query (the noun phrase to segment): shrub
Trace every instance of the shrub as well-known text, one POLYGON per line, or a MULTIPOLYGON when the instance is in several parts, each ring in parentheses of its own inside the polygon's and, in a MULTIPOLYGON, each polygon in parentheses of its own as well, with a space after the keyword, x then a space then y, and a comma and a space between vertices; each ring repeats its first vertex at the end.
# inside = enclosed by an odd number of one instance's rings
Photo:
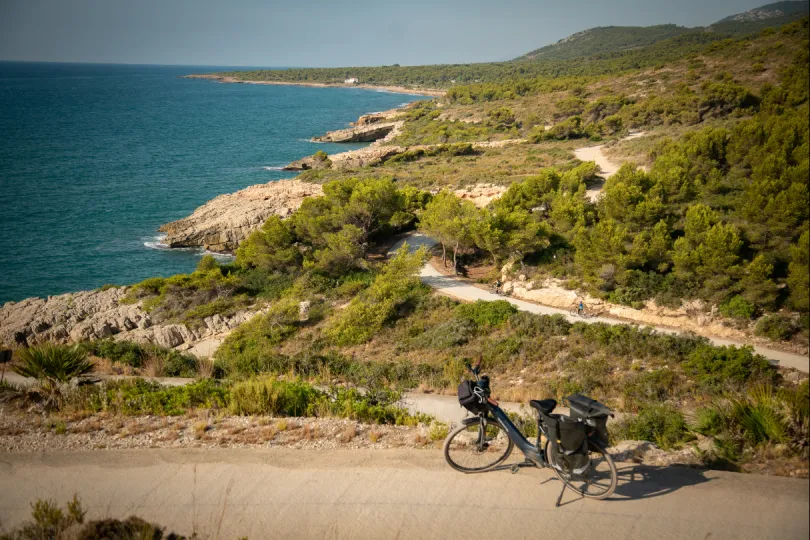
POLYGON ((661 402, 666 400, 673 392, 677 378, 675 372, 667 368, 657 370, 643 373, 636 375, 624 384, 623 394, 626 401, 625 408, 636 406, 651 402, 661 402))
POLYGON ((795 448, 806 449, 807 444, 806 413, 807 404, 803 405, 805 412, 804 416, 792 407, 796 394, 789 391, 776 392, 771 385, 766 383, 757 386, 746 392, 714 399, 711 405, 700 409, 697 413, 693 428, 698 433, 714 437, 717 442, 716 449, 721 457, 733 461, 740 458, 742 449, 766 443, 782 443, 792 441, 795 448), (805 425, 796 429, 795 418, 805 425))
POLYGON ((80 347, 89 354, 95 356, 124 364, 136 368, 140 368, 143 364, 143 353, 141 345, 128 341, 118 341, 111 339, 89 341, 81 343, 80 347))
POLYGON ((111 339, 103 339, 80 343, 79 347, 88 354, 130 366, 137 369, 143 368, 148 359, 158 359, 163 368, 156 376, 182 377, 195 377, 197 369, 196 359, 191 355, 181 353, 173 349, 167 348, 152 344, 143 344, 127 341, 118 341, 111 339))
POLYGON ((250 376, 273 370, 277 356, 275 348, 291 336, 297 331, 300 317, 298 300, 288 297, 274 304, 266 314, 258 315, 232 332, 217 350, 215 354, 217 365, 227 377, 239 377, 250 376))
POLYGON ((19 361, 11 366, 13 371, 21 376, 33 378, 37 380, 40 390, 45 394, 47 407, 58 408, 61 403, 62 391, 61 387, 75 378, 81 377, 90 373, 94 367, 93 363, 87 359, 87 354, 78 346, 65 346, 45 344, 20 350, 18 353, 19 361))
POLYGON ((516 335, 523 337, 540 337, 563 336, 568 335, 572 325, 563 315, 537 315, 520 311, 509 317, 508 322, 510 329, 514 331, 516 335))
POLYGON ((96 412, 102 411, 127 415, 141 415, 145 414, 173 416, 182 414, 189 410, 199 408, 223 408, 227 405, 228 388, 210 379, 206 379, 182 386, 168 387, 141 379, 127 379, 129 380, 108 381, 99 385, 80 387, 65 396, 66 405, 74 409, 96 412))
MULTIPOLYGON (((0 535, 3 540, 15 540, 66 539, 85 540, 104 538, 128 540, 135 539, 144 539, 161 540, 164 536, 164 529, 132 515, 125 520, 108 518, 85 523, 86 512, 83 510, 79 500, 75 497, 66 504, 64 511, 54 502, 39 499, 31 504, 31 522, 24 523, 8 533, 0 535)), ((187 538, 170 532, 164 538, 176 540, 184 540, 187 538)))
POLYGON ((425 415, 412 416, 403 408, 396 405, 401 396, 397 392, 381 389, 363 394, 354 388, 333 388, 326 392, 321 391, 299 380, 285 381, 274 378, 262 378, 237 383, 231 391, 229 409, 233 414, 252 414, 302 416, 334 416, 381 424, 414 425, 421 421, 431 420, 425 415))
POLYGON ((666 450, 677 446, 685 441, 689 435, 685 419, 681 412, 668 404, 657 404, 643 407, 635 417, 628 417, 620 422, 613 435, 615 440, 641 440, 654 442, 659 447, 666 450))
POLYGON ((504 300, 499 300, 491 302, 479 300, 473 303, 458 305, 455 310, 455 315, 458 319, 468 321, 479 328, 492 327, 498 327, 505 323, 513 314, 517 313, 517 308, 510 303, 504 300))
POLYGON ((757 323, 755 329, 755 334, 762 337, 765 337, 773 341, 788 340, 797 330, 796 325, 791 318, 777 314, 772 314, 762 317, 757 323))
POLYGON ((274 378, 265 378, 261 379, 253 379, 235 384, 231 390, 228 404, 230 413, 244 415, 275 415, 298 416, 313 416, 318 399, 322 394, 310 385, 299 381, 281 381, 274 378))
POLYGON ((348 345, 364 343, 380 331, 386 323, 395 319, 403 306, 414 303, 426 294, 426 290, 416 275, 426 259, 426 250, 422 248, 412 254, 408 252, 407 246, 404 246, 376 277, 371 286, 359 296, 354 298, 346 308, 330 321, 326 333, 337 345, 348 345))
POLYGON ((449 433, 449 426, 443 422, 435 421, 430 425, 428 432, 428 436, 431 441, 440 441, 445 439, 449 433))
POLYGON ((742 319, 748 319, 752 318, 756 311, 756 307, 751 303, 746 300, 740 295, 736 295, 720 305, 719 310, 721 314, 727 317, 742 319))
POLYGON ((750 347, 737 348, 733 346, 725 347, 718 347, 703 345, 698 348, 690 355, 688 360, 683 364, 686 371, 695 377, 701 386, 716 388, 731 385, 739 386, 752 379, 773 379, 776 373, 774 367, 762 356, 754 353, 750 347))
POLYGON ((442 350, 466 343, 475 336, 475 325, 468 320, 454 318, 432 328, 410 340, 410 346, 414 348, 427 348, 437 350, 442 350))

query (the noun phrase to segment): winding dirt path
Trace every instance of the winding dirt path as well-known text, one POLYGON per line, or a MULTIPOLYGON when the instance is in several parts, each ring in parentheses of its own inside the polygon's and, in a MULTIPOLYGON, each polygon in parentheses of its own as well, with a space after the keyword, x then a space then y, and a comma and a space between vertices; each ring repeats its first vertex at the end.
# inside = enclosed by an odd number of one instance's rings
MULTIPOLYGON (((613 325, 634 324, 624 320, 607 317, 596 317, 586 320, 572 316, 565 310, 546 306, 510 297, 496 295, 467 283, 460 279, 442 274, 428 262, 422 269, 420 275, 422 281, 443 294, 465 301, 483 300, 487 301, 506 300, 521 310, 537 314, 550 315, 561 315, 571 322, 604 323, 613 325)), ((793 368, 806 373, 810 373, 810 359, 806 356, 776 350, 727 339, 705 336, 712 344, 720 346, 752 346, 755 352, 767 358, 774 364, 793 368)), ((431 247, 436 244, 435 240, 421 233, 416 233, 397 242, 389 252, 389 257, 406 242, 412 250, 422 246, 431 247)), ((684 333, 680 330, 666 327, 649 326, 658 332, 676 335, 684 333)))
MULTIPOLYGON (((586 191, 586 195, 592 202, 596 201, 604 185, 604 181, 614 175, 622 165, 611 161, 602 152, 604 145, 577 148, 574 152, 577 159, 584 162, 593 161, 600 168, 602 181, 592 186, 586 191)), ((620 140, 631 140, 645 136, 646 132, 634 132, 620 140)))

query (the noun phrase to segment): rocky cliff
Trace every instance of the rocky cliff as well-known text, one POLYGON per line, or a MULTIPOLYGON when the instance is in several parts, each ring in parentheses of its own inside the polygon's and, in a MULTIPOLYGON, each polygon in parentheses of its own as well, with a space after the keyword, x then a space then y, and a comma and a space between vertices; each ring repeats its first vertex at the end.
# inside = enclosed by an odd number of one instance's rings
POLYGON ((235 328, 255 315, 259 311, 247 309, 228 317, 216 315, 204 319, 200 326, 192 328, 182 324, 153 324, 148 313, 141 308, 140 304, 121 304, 120 300, 126 295, 128 287, 92 291, 86 291, 44 298, 29 298, 17 303, 9 302, 0 307, 0 345, 33 345, 45 342, 63 343, 108 338, 155 344, 165 347, 187 350, 203 340, 223 337, 235 328))
POLYGON ((313 138, 313 142, 328 142, 337 143, 360 142, 374 142, 383 139, 398 127, 402 123, 396 122, 389 123, 375 123, 358 125, 350 128, 328 132, 322 136, 313 138))
POLYGON ((249 233, 259 228, 270 215, 286 217, 299 207, 304 198, 311 196, 319 196, 323 193, 320 185, 307 183, 296 180, 281 180, 274 182, 252 186, 231 194, 220 195, 197 209, 186 218, 163 225, 159 230, 166 233, 165 243, 171 247, 203 247, 208 250, 220 252, 232 252, 249 233))

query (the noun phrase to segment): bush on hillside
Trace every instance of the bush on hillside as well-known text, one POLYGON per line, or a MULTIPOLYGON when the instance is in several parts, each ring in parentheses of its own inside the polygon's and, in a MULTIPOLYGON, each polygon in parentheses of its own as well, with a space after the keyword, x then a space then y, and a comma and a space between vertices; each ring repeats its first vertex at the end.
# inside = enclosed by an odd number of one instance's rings
POLYGON ((776 370, 765 357, 754 353, 751 347, 716 347, 704 345, 694 351, 683 365, 684 369, 697 380, 698 384, 704 387, 716 389, 727 387, 741 386, 750 380, 773 380, 776 376, 776 370))
POLYGON ((628 440, 636 440, 649 441, 666 450, 674 448, 686 441, 689 437, 686 421, 682 413, 671 405, 665 404, 654 404, 643 407, 636 416, 629 416, 617 423, 617 427, 612 429, 611 436, 615 441, 628 440))
POLYGON ((781 341, 790 339, 797 330, 797 326, 793 319, 784 315, 774 314, 763 316, 757 323, 755 329, 755 334, 762 337, 765 337, 773 341, 781 341))
POLYGON ((502 325, 513 315, 518 311, 516 307, 505 300, 489 301, 478 300, 472 303, 460 304, 455 308, 455 314, 458 319, 469 322, 479 328, 492 327, 498 327, 502 325))

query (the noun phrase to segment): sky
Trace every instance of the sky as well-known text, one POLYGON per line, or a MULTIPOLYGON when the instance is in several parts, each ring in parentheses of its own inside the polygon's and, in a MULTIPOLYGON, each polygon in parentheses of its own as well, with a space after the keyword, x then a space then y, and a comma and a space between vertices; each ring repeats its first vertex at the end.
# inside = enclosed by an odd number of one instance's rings
POLYGON ((768 0, 415 0, 395 2, 387 0, 124 0, 0 0, 0 60, 238 66, 278 66, 323 67, 397 64, 406 65, 505 61, 579 31, 596 26, 641 26, 670 23, 690 27, 707 25, 724 17, 767 4, 768 0))

